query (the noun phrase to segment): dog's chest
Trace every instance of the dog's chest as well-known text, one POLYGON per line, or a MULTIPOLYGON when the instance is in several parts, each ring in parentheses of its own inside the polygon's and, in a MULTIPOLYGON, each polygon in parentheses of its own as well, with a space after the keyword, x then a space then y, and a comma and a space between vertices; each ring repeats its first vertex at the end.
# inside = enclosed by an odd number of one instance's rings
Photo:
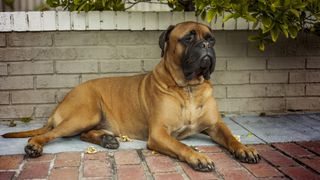
POLYGON ((181 118, 185 125, 190 125, 194 123, 202 114, 203 105, 202 104, 197 102, 191 97, 189 101, 190 102, 187 102, 181 106, 181 118))
POLYGON ((181 104, 180 115, 179 125, 177 126, 173 132, 173 136, 174 136, 180 139, 180 138, 184 138, 193 134, 197 133, 202 130, 201 129, 200 124, 201 124, 199 120, 201 116, 202 116, 204 112, 203 107, 203 102, 198 100, 200 99, 195 97, 194 98, 194 93, 188 91, 188 95, 184 102, 181 104))

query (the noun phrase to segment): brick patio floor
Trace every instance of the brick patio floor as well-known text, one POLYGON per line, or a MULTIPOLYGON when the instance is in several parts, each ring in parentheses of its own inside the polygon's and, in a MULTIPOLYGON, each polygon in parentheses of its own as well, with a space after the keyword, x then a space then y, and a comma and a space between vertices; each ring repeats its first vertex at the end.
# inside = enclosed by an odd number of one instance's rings
POLYGON ((218 146, 201 146, 197 148, 214 160, 216 171, 207 173, 194 171, 187 165, 179 161, 160 154, 155 154, 148 150, 122 150, 109 152, 104 151, 93 154, 87 154, 79 152, 66 152, 54 154, 45 154, 39 158, 34 159, 30 159, 22 155, 10 155, 0 156, 0 180, 15 179, 55 179, 60 180, 64 179, 68 180, 79 179, 115 179, 122 180, 127 179, 131 180, 140 179, 170 180, 191 179, 199 180, 206 179, 235 179, 239 180, 260 179, 294 179, 313 180, 320 179, 320 141, 315 141, 311 142, 280 143, 257 145, 253 145, 259 152, 263 159, 259 164, 245 164, 234 160, 230 154, 218 146))

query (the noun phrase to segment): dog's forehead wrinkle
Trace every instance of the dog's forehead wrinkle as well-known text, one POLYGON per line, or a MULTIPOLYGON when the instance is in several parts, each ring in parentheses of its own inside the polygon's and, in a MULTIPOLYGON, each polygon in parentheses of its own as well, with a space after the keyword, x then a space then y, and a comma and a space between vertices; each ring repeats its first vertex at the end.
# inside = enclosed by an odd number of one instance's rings
MULTIPOLYGON (((177 38, 180 38, 189 35, 194 31, 197 37, 197 39, 201 39, 199 38, 204 37, 204 33, 210 33, 210 29, 206 26, 202 24, 194 22, 186 22, 188 23, 179 24, 175 27, 173 31, 178 31, 180 32, 179 35, 177 33, 176 35, 181 36, 177 38)), ((175 34, 174 32, 173 34, 175 34)))

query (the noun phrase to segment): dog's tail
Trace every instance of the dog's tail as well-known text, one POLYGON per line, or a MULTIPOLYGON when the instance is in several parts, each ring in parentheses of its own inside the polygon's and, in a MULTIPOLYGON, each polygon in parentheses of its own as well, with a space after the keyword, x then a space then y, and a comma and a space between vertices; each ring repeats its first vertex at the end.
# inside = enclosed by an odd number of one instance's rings
POLYGON ((52 128, 52 124, 51 126, 50 119, 47 124, 40 128, 32 130, 19 132, 14 132, 3 134, 2 137, 7 138, 19 138, 32 137, 34 136, 43 134, 51 130, 52 128))

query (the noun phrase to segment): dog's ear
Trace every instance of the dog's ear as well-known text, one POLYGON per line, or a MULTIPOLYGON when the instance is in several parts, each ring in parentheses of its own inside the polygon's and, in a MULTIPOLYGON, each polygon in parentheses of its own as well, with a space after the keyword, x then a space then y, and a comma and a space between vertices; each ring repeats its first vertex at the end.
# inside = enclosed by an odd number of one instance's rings
POLYGON ((162 32, 159 38, 159 45, 161 49, 161 57, 165 56, 164 55, 165 42, 166 43, 168 41, 170 32, 174 29, 175 26, 171 25, 167 28, 167 30, 163 32, 162 32))

